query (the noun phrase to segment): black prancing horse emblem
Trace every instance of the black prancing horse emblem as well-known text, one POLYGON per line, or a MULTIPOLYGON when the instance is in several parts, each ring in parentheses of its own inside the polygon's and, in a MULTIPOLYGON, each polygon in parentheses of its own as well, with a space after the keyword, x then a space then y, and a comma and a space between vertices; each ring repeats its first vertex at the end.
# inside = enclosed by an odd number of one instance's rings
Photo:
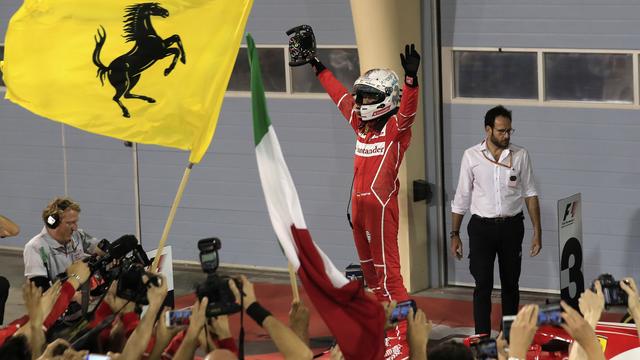
POLYGON ((175 34, 163 40, 152 27, 151 16, 158 16, 165 18, 169 16, 169 12, 157 3, 142 3, 133 5, 127 7, 124 18, 124 24, 125 38, 127 42, 135 41, 135 45, 130 51, 114 59, 107 67, 103 65, 100 59, 100 52, 106 40, 106 31, 101 25, 95 38, 96 44, 93 54, 93 62, 98 67, 97 74, 104 86, 104 77, 107 76, 109 81, 116 91, 112 99, 121 107, 123 116, 129 118, 129 111, 120 100, 121 97, 139 99, 155 104, 155 99, 142 95, 132 94, 131 91, 140 79, 141 73, 154 64, 158 60, 173 55, 172 63, 164 71, 165 76, 169 75, 174 68, 179 58, 182 63, 186 64, 186 56, 179 35, 175 34), (178 47, 170 47, 175 43, 178 47))

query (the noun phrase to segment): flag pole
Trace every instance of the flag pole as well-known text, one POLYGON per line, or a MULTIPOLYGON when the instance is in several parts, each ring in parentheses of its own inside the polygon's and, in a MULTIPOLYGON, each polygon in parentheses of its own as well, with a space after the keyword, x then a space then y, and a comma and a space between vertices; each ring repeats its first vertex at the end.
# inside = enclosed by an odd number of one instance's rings
POLYGON ((295 270, 294 270, 292 265, 291 262, 288 262, 288 267, 290 279, 290 281, 292 289, 293 298, 295 302, 299 302, 300 298, 297 281, 295 270))
POLYGON ((190 162, 187 167, 186 167, 181 181, 177 192, 170 210, 170 212, 157 248, 157 253, 155 257, 151 267, 151 271, 157 271, 158 267, 158 263, 161 257, 159 254, 161 254, 164 247, 175 216, 176 211, 181 199, 190 175, 191 170, 194 164, 190 162))

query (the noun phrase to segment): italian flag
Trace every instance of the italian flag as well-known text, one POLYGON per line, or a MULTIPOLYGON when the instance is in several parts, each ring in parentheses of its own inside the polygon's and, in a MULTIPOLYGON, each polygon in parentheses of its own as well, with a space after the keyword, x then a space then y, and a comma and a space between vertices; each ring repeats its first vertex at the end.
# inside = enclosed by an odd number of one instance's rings
POLYGON ((259 174, 268 210, 273 227, 285 255, 296 271, 306 292, 338 343, 346 360, 382 359, 384 354, 384 334, 385 315, 382 306, 374 299, 366 294, 361 284, 357 281, 349 282, 331 261, 313 241, 307 228, 295 186, 283 156, 279 142, 268 115, 258 56, 252 36, 247 34, 248 55, 251 68, 251 85, 254 137, 259 174))

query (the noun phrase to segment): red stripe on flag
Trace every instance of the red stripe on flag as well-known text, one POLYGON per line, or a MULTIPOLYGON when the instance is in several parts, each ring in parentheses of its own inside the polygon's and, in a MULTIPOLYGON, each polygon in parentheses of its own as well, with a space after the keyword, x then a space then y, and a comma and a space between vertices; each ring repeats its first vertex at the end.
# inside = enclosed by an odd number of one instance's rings
POLYGON ((321 316, 336 339, 346 360, 376 360, 383 359, 385 350, 384 345, 385 331, 384 333, 385 315, 382 306, 371 297, 366 294, 361 283, 352 281, 341 288, 335 288, 331 282, 325 270, 322 258, 313 241, 308 230, 295 228, 295 226, 291 226, 292 233, 297 247, 300 264, 298 274, 307 293, 321 316))

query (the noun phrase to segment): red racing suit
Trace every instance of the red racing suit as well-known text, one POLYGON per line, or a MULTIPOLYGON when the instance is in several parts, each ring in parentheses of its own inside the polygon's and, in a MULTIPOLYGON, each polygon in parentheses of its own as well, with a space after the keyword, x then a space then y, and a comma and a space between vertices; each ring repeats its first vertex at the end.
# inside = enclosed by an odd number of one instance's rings
POLYGON ((356 133, 356 143, 354 161, 354 173, 352 197, 352 218, 354 239, 366 282, 380 302, 394 300, 399 302, 409 299, 401 274, 397 241, 399 213, 397 198, 399 188, 398 171, 411 139, 411 127, 415 117, 418 99, 418 88, 403 84, 403 91, 398 112, 390 117, 383 128, 378 132, 372 129, 365 133, 361 125, 362 121, 354 107, 355 101, 344 86, 340 83, 328 69, 324 69, 317 76, 326 91, 356 133))

